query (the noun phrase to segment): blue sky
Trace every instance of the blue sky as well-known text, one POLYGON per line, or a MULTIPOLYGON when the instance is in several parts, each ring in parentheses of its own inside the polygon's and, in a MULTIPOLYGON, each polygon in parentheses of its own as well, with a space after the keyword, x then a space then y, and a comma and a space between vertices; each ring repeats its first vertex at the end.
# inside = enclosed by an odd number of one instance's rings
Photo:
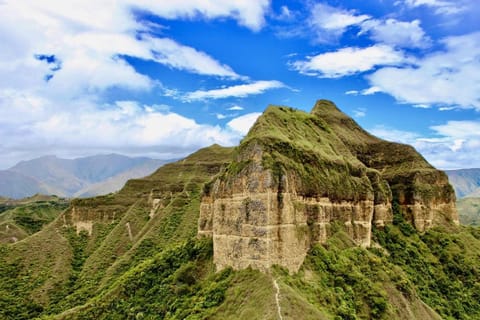
POLYGON ((116 1, 43 1, 2 0, 0 7, 0 168, 6 168, 20 161, 48 154, 71 157, 113 152, 136 156, 148 156, 156 158, 178 158, 209 144, 236 145, 268 104, 285 105, 309 111, 317 99, 330 99, 367 130, 382 138, 412 144, 434 165, 443 169, 480 167, 480 8, 478 0, 451 0, 279 1, 257 0, 220 1, 207 0, 149 1, 120 0, 116 1))

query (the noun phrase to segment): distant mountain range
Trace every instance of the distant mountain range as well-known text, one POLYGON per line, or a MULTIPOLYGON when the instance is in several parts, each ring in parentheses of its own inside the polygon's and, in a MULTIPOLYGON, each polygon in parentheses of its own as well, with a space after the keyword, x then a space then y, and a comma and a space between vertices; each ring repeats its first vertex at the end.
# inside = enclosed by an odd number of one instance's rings
POLYGON ((131 157, 115 154, 98 155, 74 159, 62 159, 55 156, 46 156, 26 161, 22 161, 11 168, 6 170, 0 170, 0 196, 8 197, 16 199, 31 196, 38 193, 43 194, 52 194, 64 197, 86 197, 109 193, 119 190, 128 179, 143 177, 152 173, 161 166, 169 161, 140 157, 131 157))
POLYGON ((473 168, 471 169, 446 170, 450 182, 454 188, 456 193, 457 199, 468 197, 480 197, 480 168, 473 168))
POLYGON ((480 225, 480 168, 449 170, 445 171, 449 177, 450 182, 454 188, 457 198, 457 209, 460 222, 465 225, 480 225))

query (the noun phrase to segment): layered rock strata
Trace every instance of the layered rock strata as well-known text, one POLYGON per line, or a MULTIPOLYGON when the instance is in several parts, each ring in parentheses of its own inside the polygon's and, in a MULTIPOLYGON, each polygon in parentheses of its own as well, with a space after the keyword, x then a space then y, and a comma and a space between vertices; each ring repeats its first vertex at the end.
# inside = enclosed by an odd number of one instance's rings
POLYGON ((383 141, 370 135, 329 102, 320 100, 310 114, 284 107, 269 107, 259 119, 238 148, 236 157, 224 173, 207 185, 200 209, 199 235, 213 236, 214 248, 214 262, 219 269, 229 266, 238 269, 249 267, 266 270, 276 263, 294 272, 299 269, 309 249, 316 243, 324 243, 335 229, 341 228, 346 231, 356 244, 366 247, 370 246, 372 224, 381 227, 393 221, 392 202, 396 201, 403 210, 405 216, 418 230, 423 231, 437 224, 457 221, 453 191, 442 173, 434 169, 411 147, 383 141), (391 151, 400 153, 400 160, 388 158, 391 151), (379 143, 384 143, 383 148, 377 149, 379 143))

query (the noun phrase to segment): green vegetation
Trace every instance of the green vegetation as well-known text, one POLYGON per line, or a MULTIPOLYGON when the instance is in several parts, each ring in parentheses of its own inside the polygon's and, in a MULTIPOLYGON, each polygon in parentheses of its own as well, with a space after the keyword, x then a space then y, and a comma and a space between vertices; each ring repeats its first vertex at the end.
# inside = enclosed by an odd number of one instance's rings
MULTIPOLYGON (((246 138, 242 142, 237 153, 241 155, 251 155, 259 146, 263 151, 263 167, 272 170, 276 183, 280 185, 283 175, 298 183, 298 192, 306 196, 326 196, 333 200, 359 200, 373 198, 372 187, 367 175, 367 169, 350 151, 347 147, 337 136, 326 121, 312 114, 286 107, 278 107, 270 106, 257 121, 246 138)), ((231 164, 227 171, 227 175, 234 176, 254 165, 248 158, 244 160, 239 159, 231 164)))
POLYGON ((59 198, 52 196, 44 196, 39 195, 32 197, 19 200, 6 199, 0 200, 0 243, 9 243, 19 241, 30 235, 40 231, 42 227, 53 221, 60 213, 68 207, 68 202, 64 199, 59 198))
POLYGON ((417 292, 422 300, 434 309, 445 319, 476 319, 480 317, 480 305, 479 301, 480 285, 480 258, 478 254, 480 247, 479 229, 461 227, 457 232, 448 232, 438 228, 429 231, 424 234, 418 234, 409 224, 405 222, 401 213, 397 211, 395 214, 394 225, 386 226, 384 230, 375 232, 376 239, 388 252, 388 261, 401 267, 415 287, 417 292))
POLYGON ((459 216, 460 223, 464 225, 480 226, 480 198, 473 198, 464 198, 457 200, 457 208, 459 216))
MULTIPOLYGON (((145 275, 145 282, 134 285, 140 287, 148 283, 155 284, 165 275, 177 271, 164 265, 177 255, 179 249, 188 251, 174 267, 180 267, 187 281, 192 278, 188 273, 200 270, 206 274, 194 274, 209 279, 199 293, 203 298, 210 297, 202 302, 198 301, 199 310, 213 308, 221 301, 228 273, 224 275, 214 274, 211 259, 211 242, 195 241, 200 200, 204 184, 209 181, 231 161, 232 149, 213 146, 205 150, 201 150, 182 161, 164 166, 149 177, 129 181, 125 187, 117 193, 89 199, 74 199, 70 207, 61 216, 39 232, 15 244, 1 247, 0 266, 0 306, 2 319, 30 319, 40 316, 50 317, 65 312, 74 315, 79 306, 85 305, 84 310, 88 309, 89 303, 112 296, 116 303, 120 303, 116 296, 119 292, 131 298, 132 305, 148 297, 128 288, 130 282, 138 278, 138 271, 145 275), (91 225, 91 231, 82 231, 74 226, 91 225), (164 269, 164 273, 157 275, 150 271, 164 269), (190 250, 205 252, 194 255, 190 250), (189 261, 193 267, 182 266, 189 261)), ((192 287, 185 292, 185 308, 190 305, 192 292, 196 292, 199 284, 187 283, 192 287)), ((166 308, 172 301, 165 302, 151 301, 151 312, 157 311, 156 306, 159 302, 166 308)), ((178 281, 183 281, 179 273, 175 281, 166 279, 162 286, 169 287, 178 281)), ((123 318, 128 310, 118 304, 118 316, 123 318)), ((101 312, 108 313, 113 306, 109 306, 101 312)), ((185 289, 183 284, 178 288, 179 292, 185 289)))
POLYGON ((212 242, 208 239, 191 241, 173 247, 146 259, 133 268, 123 274, 110 288, 91 300, 87 304, 76 310, 62 314, 59 318, 72 319, 152 319, 156 318, 167 319, 201 319, 206 317, 218 307, 223 301, 232 276, 232 271, 228 269, 218 273, 213 272, 212 263, 212 242))
POLYGON ((320 100, 311 114, 284 107, 270 107, 237 149, 223 148, 216 145, 200 150, 183 160, 165 165, 147 178, 130 180, 121 191, 100 197, 73 200, 69 208, 56 218, 53 214, 49 224, 43 225, 46 215, 29 215, 41 224, 24 218, 26 210, 7 217, 24 230, 26 239, 13 244, 0 244, 0 319, 11 319, 278 319, 278 311, 287 319, 480 319, 480 228, 435 228, 420 235, 405 218, 400 201, 413 197, 450 199, 450 188, 443 186, 443 176, 437 173, 409 147, 385 143, 365 132, 330 103, 320 100), (327 196, 337 201, 369 199, 386 203, 395 197, 393 224, 374 230, 372 249, 357 248, 341 223, 330 224, 331 236, 325 244, 313 244, 299 272, 293 275, 278 266, 265 273, 250 269, 238 271, 227 269, 216 271, 213 261, 213 244, 211 239, 197 237, 197 226, 202 194, 212 192, 215 177, 232 184, 239 175, 248 176, 259 164, 270 170, 278 188, 278 202, 283 202, 282 193, 295 183, 299 194, 307 196, 327 196), (284 176, 294 183, 284 184, 284 176), (429 187, 436 181, 438 186, 429 187))

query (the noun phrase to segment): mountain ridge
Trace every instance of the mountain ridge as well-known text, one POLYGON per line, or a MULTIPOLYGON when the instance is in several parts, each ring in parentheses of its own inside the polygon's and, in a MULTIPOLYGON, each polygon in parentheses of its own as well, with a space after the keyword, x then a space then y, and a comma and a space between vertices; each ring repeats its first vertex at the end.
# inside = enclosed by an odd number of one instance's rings
POLYGON ((363 247, 370 247, 373 226, 383 226, 393 222, 393 205, 399 205, 407 219, 418 231, 423 232, 435 226, 458 224, 454 192, 445 174, 432 167, 413 147, 382 140, 367 133, 355 121, 344 114, 330 101, 318 100, 310 114, 293 108, 269 106, 240 144, 235 160, 213 184, 203 201, 200 211, 199 233, 214 238, 214 259, 219 269, 230 266, 236 269, 251 267, 266 271, 271 265, 278 264, 294 272, 301 266, 307 253, 314 243, 326 243, 331 233, 331 223, 342 223, 354 242, 363 247))
MULTIPOLYGON (((478 298, 478 276, 480 272, 480 230, 456 225, 451 221, 437 221, 423 230, 414 220, 409 201, 422 201, 426 207, 436 196, 436 186, 429 192, 423 185, 424 174, 434 170, 424 164, 415 172, 416 156, 407 157, 406 167, 396 168, 407 174, 396 182, 396 189, 390 194, 379 170, 367 168, 357 157, 370 149, 346 146, 328 122, 306 113, 283 107, 270 110, 281 116, 275 120, 284 127, 270 133, 271 121, 259 120, 255 137, 246 137, 237 148, 226 148, 215 145, 199 150, 186 158, 163 166, 147 177, 129 180, 119 192, 92 198, 72 200, 69 207, 53 222, 35 234, 13 244, 0 246, 0 317, 7 319, 155 319, 278 319, 280 314, 283 319, 468 319, 480 317, 478 298), (219 244, 212 228, 210 237, 208 228, 213 227, 206 218, 212 205, 218 209, 217 225, 234 235, 227 227, 251 228, 246 243, 253 248, 262 248, 260 223, 269 207, 261 204, 262 188, 270 192, 272 220, 282 226, 288 225, 289 214, 297 209, 297 226, 306 210, 308 220, 298 233, 287 233, 284 240, 326 237, 320 241, 310 241, 306 254, 294 254, 299 248, 286 247, 284 260, 301 260, 300 266, 293 272, 280 262, 271 264, 261 272, 252 263, 244 268, 231 268, 231 261, 244 258, 234 250, 223 267, 218 263, 219 244), (400 198, 384 214, 383 222, 369 210, 365 225, 360 223, 361 213, 387 203, 396 196, 400 198), (371 247, 361 246, 356 235, 364 238, 369 227, 371 247), (333 219, 324 223, 327 233, 323 233, 317 219, 326 215, 333 219), (298 202, 290 212, 285 211, 295 197, 298 202), (368 201, 366 208, 356 206, 355 202, 368 201), (247 213, 250 226, 244 224, 247 213), (319 132, 319 139, 309 140, 319 132), (415 179, 400 188, 411 177, 415 179), (334 190, 337 185, 347 190, 334 190), (218 224, 223 220, 232 223, 218 224)), ((264 261, 270 252, 257 250, 250 261, 264 261)), ((273 225, 265 232, 282 237, 283 231, 273 225)), ((378 165, 378 152, 373 155, 367 152, 368 160, 378 165)), ((446 177, 432 174, 443 188, 446 177)), ((395 167, 393 162, 388 170, 394 178, 395 167)), ((387 155, 399 153, 394 147, 387 155)))
POLYGON ((53 194, 64 197, 81 196, 92 196, 119 190, 128 179, 147 175, 168 161, 139 157, 134 158, 116 154, 106 154, 72 159, 63 159, 53 155, 49 155, 21 162, 6 170, 1 170, 0 174, 3 178, 4 183, 0 183, 0 194, 12 198, 24 198, 37 193, 48 194, 53 194))
POLYGON ((448 176, 450 181, 454 188, 458 198, 475 197, 480 197, 480 168, 468 168, 470 169, 447 170, 445 171, 448 176))

